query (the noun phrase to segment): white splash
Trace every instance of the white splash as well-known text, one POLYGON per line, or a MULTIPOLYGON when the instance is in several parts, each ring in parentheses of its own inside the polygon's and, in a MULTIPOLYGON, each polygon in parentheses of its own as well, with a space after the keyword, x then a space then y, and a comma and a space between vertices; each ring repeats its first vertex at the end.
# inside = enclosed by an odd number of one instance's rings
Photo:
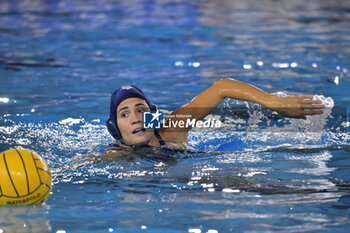
POLYGON ((8 103, 9 102, 9 98, 5 97, 0 97, 0 102, 4 103, 8 103))
POLYGON ((70 118, 69 116, 69 118, 59 121, 59 124, 73 126, 71 125, 79 124, 85 120, 81 119, 78 119, 70 118))

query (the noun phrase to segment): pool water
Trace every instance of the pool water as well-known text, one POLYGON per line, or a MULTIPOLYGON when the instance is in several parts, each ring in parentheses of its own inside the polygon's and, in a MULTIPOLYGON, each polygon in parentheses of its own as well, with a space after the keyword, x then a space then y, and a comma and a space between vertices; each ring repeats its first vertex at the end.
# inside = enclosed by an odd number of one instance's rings
POLYGON ((53 176, 53 190, 46 204, 26 207, 0 207, 0 232, 257 232, 350 232, 350 136, 349 132, 350 76, 350 2, 326 0, 294 1, 213 0, 160 1, 154 0, 122 1, 72 1, 64 0, 48 1, 32 0, 14 1, 0 1, 0 151, 20 147, 35 150, 49 163, 53 176), (317 94, 329 103, 334 102, 334 108, 328 107, 323 115, 310 117, 306 120, 287 119, 254 104, 227 99, 213 114, 225 123, 218 129, 197 129, 190 132, 189 141, 193 151, 169 154, 155 149, 147 149, 126 160, 94 163, 88 162, 113 141, 104 124, 109 112, 109 98, 112 91, 121 85, 133 84, 141 88, 150 99, 163 110, 170 111, 186 103, 217 80, 230 77, 247 82, 269 92, 281 94, 317 94))

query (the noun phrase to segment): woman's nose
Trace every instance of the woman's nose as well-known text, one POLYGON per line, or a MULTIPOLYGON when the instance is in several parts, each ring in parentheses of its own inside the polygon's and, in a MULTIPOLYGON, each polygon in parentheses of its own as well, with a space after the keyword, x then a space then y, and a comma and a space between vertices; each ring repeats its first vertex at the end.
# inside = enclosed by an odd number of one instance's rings
POLYGON ((142 119, 143 115, 142 117, 142 112, 135 111, 134 113, 133 111, 132 118, 132 124, 142 123, 142 119))

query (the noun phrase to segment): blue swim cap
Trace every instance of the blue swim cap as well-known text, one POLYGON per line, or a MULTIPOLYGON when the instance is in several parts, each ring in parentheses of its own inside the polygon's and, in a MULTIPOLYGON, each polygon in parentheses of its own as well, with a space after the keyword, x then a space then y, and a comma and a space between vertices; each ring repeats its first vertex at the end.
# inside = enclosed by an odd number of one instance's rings
POLYGON ((153 105, 140 89, 132 85, 127 85, 121 87, 117 89, 111 94, 110 111, 109 117, 106 122, 106 125, 109 133, 116 139, 121 140, 122 136, 117 125, 117 119, 116 112, 117 108, 121 102, 129 98, 135 98, 133 97, 139 98, 145 100, 150 109, 150 111, 156 111, 157 109, 156 105, 153 105))

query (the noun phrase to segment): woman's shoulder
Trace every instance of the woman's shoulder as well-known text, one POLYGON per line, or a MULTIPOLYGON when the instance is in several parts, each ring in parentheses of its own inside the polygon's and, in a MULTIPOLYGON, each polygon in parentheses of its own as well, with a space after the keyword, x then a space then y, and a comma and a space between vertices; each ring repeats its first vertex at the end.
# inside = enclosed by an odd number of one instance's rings
POLYGON ((106 161, 115 160, 129 153, 130 149, 131 148, 127 148, 117 141, 116 141, 112 143, 108 145, 108 146, 105 150, 101 151, 100 156, 101 156, 100 159, 106 161))
POLYGON ((163 129, 159 129, 158 132, 164 140, 176 140, 188 143, 188 131, 184 129, 179 129, 165 128, 167 129, 161 128, 163 129))
POLYGON ((127 149, 119 147, 110 147, 101 153, 101 155, 100 159, 104 161, 110 161, 115 160, 122 157, 123 156, 127 155, 129 153, 127 149))
POLYGON ((188 132, 181 131, 177 130, 162 130, 162 129, 158 132, 162 139, 169 148, 174 149, 187 149, 188 147, 188 132))

